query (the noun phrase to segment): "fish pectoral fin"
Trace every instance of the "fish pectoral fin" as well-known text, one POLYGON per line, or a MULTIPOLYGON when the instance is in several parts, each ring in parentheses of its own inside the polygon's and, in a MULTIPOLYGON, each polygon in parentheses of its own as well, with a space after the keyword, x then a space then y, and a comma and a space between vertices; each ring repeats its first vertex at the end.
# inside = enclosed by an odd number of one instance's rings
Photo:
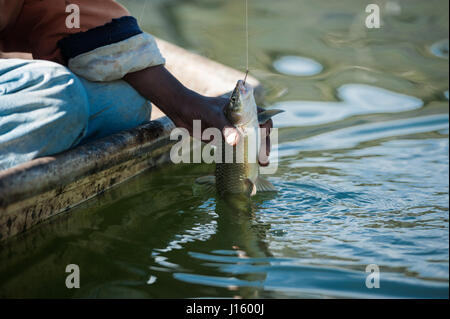
POLYGON ((284 112, 284 110, 276 109, 268 109, 270 110, 265 110, 259 113, 258 114, 258 120, 259 124, 264 124, 274 116, 280 113, 284 112))
POLYGON ((260 176, 259 175, 257 179, 255 182, 256 190, 259 192, 264 192, 277 191, 277 190, 274 185, 267 180, 260 176))
POLYGON ((194 195, 207 195, 215 193, 216 189, 216 181, 215 176, 210 175, 212 176, 206 176, 200 177, 195 180, 194 187, 193 186, 194 195))

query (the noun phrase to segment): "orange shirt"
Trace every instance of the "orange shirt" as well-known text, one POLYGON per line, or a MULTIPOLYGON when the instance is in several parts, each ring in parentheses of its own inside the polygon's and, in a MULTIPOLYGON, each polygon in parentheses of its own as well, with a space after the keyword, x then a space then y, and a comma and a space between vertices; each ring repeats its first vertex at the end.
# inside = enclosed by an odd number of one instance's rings
POLYGON ((4 0, 0 0, 0 13, 0 28, 2 27, 1 22, 7 27, 0 33, 0 49, 6 52, 27 52, 32 53, 34 59, 43 59, 65 64, 66 62, 63 58, 57 44, 59 40, 71 34, 82 32, 110 23, 112 19, 130 15, 129 13, 123 6, 112 0, 4 0), (66 21, 71 12, 66 12, 66 7, 71 4, 75 4, 79 6, 80 12, 80 28, 67 28, 66 21), (8 16, 5 19, 5 13, 11 15, 17 15, 16 21, 9 21, 14 17, 8 16), (14 2, 14 9, 10 4, 14 2), (18 6, 22 7, 18 11, 18 6))

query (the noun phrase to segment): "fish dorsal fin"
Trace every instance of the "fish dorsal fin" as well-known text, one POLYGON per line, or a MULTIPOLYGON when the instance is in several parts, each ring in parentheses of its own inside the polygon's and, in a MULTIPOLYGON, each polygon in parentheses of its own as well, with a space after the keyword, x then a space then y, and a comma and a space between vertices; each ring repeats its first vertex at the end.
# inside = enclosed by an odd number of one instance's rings
POLYGON ((193 186, 194 195, 210 195, 215 193, 216 191, 216 180, 215 176, 210 175, 212 176, 206 176, 200 177, 195 180, 194 187, 193 186))
POLYGON ((264 192, 277 191, 277 190, 274 185, 267 180, 260 176, 259 175, 255 182, 256 188, 258 192, 264 192))
POLYGON ((259 113, 258 114, 258 120, 259 124, 264 124, 274 116, 280 113, 284 112, 284 110, 276 109, 268 109, 270 110, 265 110, 259 113))

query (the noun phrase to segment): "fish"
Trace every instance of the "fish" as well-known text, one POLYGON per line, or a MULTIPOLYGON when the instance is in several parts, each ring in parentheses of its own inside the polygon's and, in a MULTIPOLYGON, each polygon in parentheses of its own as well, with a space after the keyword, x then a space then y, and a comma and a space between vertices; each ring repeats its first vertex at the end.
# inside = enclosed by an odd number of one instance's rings
POLYGON ((240 135, 240 139, 236 145, 231 146, 222 139, 222 143, 221 161, 216 162, 215 175, 201 177, 196 180, 197 190, 203 188, 203 193, 210 193, 215 191, 220 197, 224 197, 228 195, 243 195, 247 197, 253 196, 258 192, 277 191, 274 185, 260 175, 260 169, 258 158, 260 144, 259 125, 265 123, 275 115, 283 112, 283 110, 275 109, 264 110, 258 114, 257 106, 254 98, 253 87, 247 82, 239 80, 234 89, 231 96, 230 101, 224 109, 224 114, 229 121, 238 131, 240 135), (227 154, 232 154, 232 159, 227 154))

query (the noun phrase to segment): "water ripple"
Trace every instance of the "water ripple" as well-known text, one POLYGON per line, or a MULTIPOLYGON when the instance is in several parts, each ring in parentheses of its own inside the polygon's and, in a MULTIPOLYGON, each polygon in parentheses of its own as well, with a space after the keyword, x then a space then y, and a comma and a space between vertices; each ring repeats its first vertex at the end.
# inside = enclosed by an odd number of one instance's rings
POLYGON ((212 276, 178 272, 173 275, 175 279, 185 282, 210 286, 227 288, 234 291, 237 287, 251 287, 268 291, 279 291, 296 297, 325 296, 331 297, 382 298, 405 296, 416 298, 430 298, 448 295, 447 285, 443 283, 437 283, 425 284, 419 280, 412 278, 404 278, 400 280, 393 273, 383 272, 383 283, 379 289, 367 289, 364 284, 367 274, 362 266, 360 271, 338 268, 307 265, 301 265, 298 261, 294 260, 279 262, 274 260, 266 265, 257 265, 250 261, 244 265, 231 262, 226 264, 209 264, 210 267, 216 267, 226 274, 232 274, 232 276, 212 276))
POLYGON ((399 120, 359 125, 333 131, 325 133, 301 140, 297 141, 283 143, 278 145, 278 154, 282 157, 296 154, 300 151, 326 150, 352 148, 361 143, 391 137, 410 135, 420 133, 436 131, 449 128, 449 114, 439 114, 399 120))
POLYGON ((318 74, 322 71, 323 68, 321 64, 317 62, 312 59, 307 58, 298 56, 284 56, 274 61, 273 65, 276 70, 281 73, 286 75, 303 76, 310 76, 318 74))
POLYGON ((291 127, 316 125, 340 121, 349 117, 357 115, 380 113, 394 113, 403 112, 420 108, 423 104, 423 101, 414 97, 394 92, 382 88, 361 84, 346 84, 337 89, 337 93, 341 102, 292 101, 287 101, 275 103, 273 107, 285 110, 285 112, 277 116, 276 127, 291 127))

